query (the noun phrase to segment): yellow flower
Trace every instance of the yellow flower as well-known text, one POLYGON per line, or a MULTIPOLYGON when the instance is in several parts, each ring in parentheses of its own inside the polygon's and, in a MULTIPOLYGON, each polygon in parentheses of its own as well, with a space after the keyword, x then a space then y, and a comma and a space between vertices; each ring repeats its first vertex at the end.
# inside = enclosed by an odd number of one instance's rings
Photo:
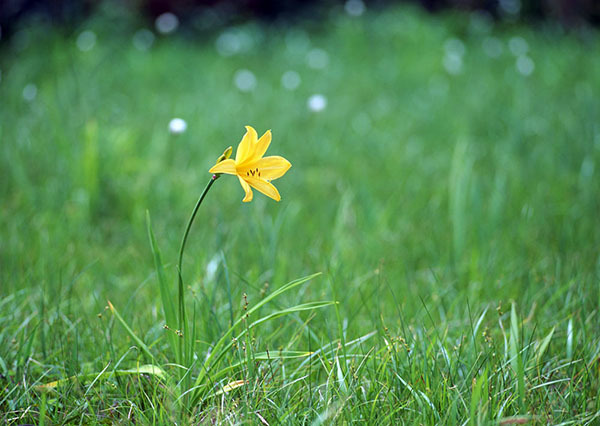
POLYGON ((252 200, 253 194, 251 187, 277 201, 281 199, 280 195, 276 188, 270 182, 284 175, 291 166, 290 162, 280 156, 275 156, 263 157, 271 141, 271 130, 267 131, 258 140, 256 130, 250 126, 246 126, 247 131, 240 143, 237 149, 235 159, 223 159, 210 169, 209 172, 215 174, 229 174, 238 176, 241 185, 245 192, 245 196, 242 202, 248 202, 252 200))

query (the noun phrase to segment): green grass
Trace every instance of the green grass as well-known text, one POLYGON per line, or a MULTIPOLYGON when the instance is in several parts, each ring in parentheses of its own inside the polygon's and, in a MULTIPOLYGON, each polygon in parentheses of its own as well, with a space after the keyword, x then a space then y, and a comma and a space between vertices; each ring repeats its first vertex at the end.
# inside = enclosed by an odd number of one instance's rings
POLYGON ((0 420, 12 424, 174 423, 332 424, 357 423, 390 424, 595 424, 599 422, 600 290, 600 178, 600 61, 597 31, 568 34, 555 27, 487 26, 467 15, 427 15, 406 7, 293 27, 249 23, 236 28, 246 47, 233 56, 220 56, 214 47, 218 33, 194 40, 185 34, 158 38, 148 53, 136 50, 129 40, 138 26, 97 16, 81 28, 93 30, 99 38, 92 51, 79 52, 74 39, 44 27, 26 29, 0 51, 0 420), (159 285, 146 227, 147 209, 175 301, 177 297, 176 263, 180 239, 196 199, 210 177, 207 171, 227 145, 237 146, 247 124, 274 133, 269 154, 286 156, 294 166, 277 184, 283 200, 278 204, 256 192, 254 202, 242 205, 243 192, 236 179, 225 176, 216 182, 200 211, 188 243, 183 269, 188 316, 194 319, 197 353, 189 378, 206 385, 196 405, 179 397, 185 390, 165 326, 159 285), (230 331, 238 336, 211 371, 200 369, 209 348, 230 331), (519 37, 526 41, 535 68, 529 77, 519 73, 510 45, 519 50, 519 37), (459 75, 444 69, 445 50, 461 51, 452 39, 461 39, 465 49, 459 75), (258 79, 255 91, 243 93, 232 84, 236 70, 250 69, 258 79), (324 69, 308 68, 305 54, 312 48, 322 48, 330 57, 324 69), (323 274, 259 306, 286 283, 316 272, 323 274), (294 92, 281 88, 281 75, 290 69, 299 73, 302 83, 294 92), (317 113, 307 110, 307 98, 316 92, 327 96, 327 108, 317 113), (181 135, 169 135, 168 124, 172 117, 184 117, 189 129, 181 135), (338 304, 295 313, 293 306, 331 300, 338 304), (159 366, 165 376, 130 373, 149 363, 159 366), (485 53, 491 36, 504 48, 497 59, 485 53), (23 99, 23 88, 33 82, 38 95, 30 102, 23 99), (35 386, 62 379, 58 390, 44 392, 35 386), (278 311, 290 313, 254 327, 249 325, 278 311), (224 386, 240 379, 248 383, 226 393, 224 386), (107 307, 110 300, 131 333, 107 307), (230 330, 248 309, 253 315, 230 330))

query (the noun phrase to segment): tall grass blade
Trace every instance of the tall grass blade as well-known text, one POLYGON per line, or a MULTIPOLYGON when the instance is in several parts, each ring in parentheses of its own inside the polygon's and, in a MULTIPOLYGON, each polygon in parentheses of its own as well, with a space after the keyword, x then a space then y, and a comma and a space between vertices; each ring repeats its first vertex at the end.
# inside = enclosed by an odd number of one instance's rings
POLYGON ((573 357, 573 320, 574 319, 570 318, 567 325, 567 334, 566 347, 566 351, 567 359, 571 360, 573 357))
POLYGON ((133 331, 122 317, 115 308, 110 301, 107 301, 109 308, 113 314, 125 329, 133 340, 135 341, 138 346, 150 359, 154 361, 155 359, 147 346, 133 331))
POLYGON ((536 363, 540 363, 542 357, 546 351, 553 336, 555 330, 554 326, 552 329, 546 337, 542 340, 537 349, 536 354, 536 363))
POLYGON ((484 406, 487 402, 488 384, 488 372, 486 368, 481 376, 478 377, 474 386, 471 399, 470 412, 470 419, 469 424, 473 426, 479 423, 477 416, 479 411, 480 401, 484 406))
POLYGON ((511 364, 517 380, 517 390, 520 410, 524 412, 525 389, 524 368, 521 351, 520 350, 519 323, 517 317, 515 304, 513 302, 511 309, 511 327, 510 346, 511 364))
MULTIPOLYGON (((166 325, 171 328, 176 328, 178 325, 175 306, 171 290, 167 282, 160 252, 152 229, 150 215, 146 210, 146 219, 147 229, 154 261, 159 287, 164 315, 165 315, 166 325)), ((176 362, 181 364, 181 359, 179 347, 178 336, 170 330, 167 334, 170 345, 175 355, 176 362)))

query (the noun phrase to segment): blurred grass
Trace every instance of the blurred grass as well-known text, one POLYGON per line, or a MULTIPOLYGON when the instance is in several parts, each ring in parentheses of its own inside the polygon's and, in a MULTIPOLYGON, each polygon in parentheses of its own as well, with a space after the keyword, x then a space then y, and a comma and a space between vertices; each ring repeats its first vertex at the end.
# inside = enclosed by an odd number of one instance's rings
MULTIPOLYGON (((346 342, 378 329, 377 341, 361 343, 364 356, 371 346, 382 352, 396 337, 406 342, 422 365, 394 359, 392 372, 411 382, 412 390, 397 401, 371 397, 363 418, 446 423, 473 415, 488 379, 509 381, 499 360, 505 329, 511 331, 511 352, 553 334, 537 377, 553 381, 556 369, 568 361, 571 391, 544 384, 544 397, 535 396, 533 376, 527 380, 528 397, 519 402, 524 377, 515 377, 515 394, 494 394, 500 403, 478 413, 491 420, 524 413, 552 423, 574 419, 583 423, 600 411, 594 396, 598 389, 600 232, 597 164, 600 159, 600 82, 597 32, 566 34, 554 27, 493 26, 475 15, 427 16, 405 7, 353 18, 342 16, 304 28, 251 23, 223 31, 242 46, 233 56, 218 53, 219 35, 201 40, 180 36, 158 37, 147 52, 132 46, 133 30, 97 17, 85 25, 98 36, 91 51, 79 51, 75 39, 43 27, 27 29, 1 50, 0 115, 0 307, 0 411, 19 413, 38 401, 28 385, 47 374, 51 379, 102 370, 108 361, 137 359, 126 336, 103 311, 109 298, 150 347, 166 348, 157 287, 144 221, 147 208, 166 263, 174 261, 185 220, 209 176, 207 171, 226 146, 238 144, 246 124, 274 132, 270 153, 286 156, 294 166, 277 184, 283 199, 278 204, 258 194, 250 205, 240 203, 244 193, 235 179, 219 179, 194 225, 185 261, 190 294, 197 302, 201 340, 213 343, 228 326, 231 298, 235 314, 240 314, 244 292, 251 303, 284 283, 316 271, 326 273, 320 284, 298 290, 288 301, 337 298, 340 312, 319 310, 309 323, 320 344, 293 322, 275 325, 254 338, 272 348, 311 350, 341 338, 346 342), (237 70, 249 69, 256 77, 256 89, 244 93, 233 84, 237 70), (281 77, 289 69, 298 73, 302 82, 295 91, 282 88, 281 77), (322 69, 310 68, 306 57, 317 47, 329 58, 322 69), (168 133, 168 122, 175 116, 187 120, 188 130, 179 136, 168 133), (316 93, 326 96, 328 106, 318 113, 307 109, 308 98, 316 93), (441 418, 410 404, 426 404, 418 391, 428 395, 441 418), (475 373, 478 391, 461 408, 475 373), (396 408, 386 414, 370 409, 372 401, 396 408), (24 88, 32 83, 38 91, 31 101, 24 100, 24 88), (464 381, 456 396, 449 386, 458 377, 464 381), (442 373, 445 358, 452 367, 452 381, 442 373), (507 319, 513 300, 521 319, 507 319), (478 333, 469 334, 479 317, 484 322, 478 333), (218 273, 206 271, 211 261, 218 273), (461 352, 465 339, 473 344, 461 352)), ((306 408, 305 421, 329 418, 340 408, 348 421, 354 418, 342 394, 313 401, 324 377, 315 372, 314 381, 283 401, 306 408)), ((85 418, 66 393, 60 407, 50 398, 42 406, 55 422, 68 420, 68 413, 85 418)), ((353 396, 358 399, 362 379, 394 390, 401 382, 392 374, 383 378, 374 363, 372 372, 357 375, 353 396)), ((124 402, 123 387, 97 398, 124 402)), ((299 420, 281 408, 274 417, 290 423, 299 420)), ((138 416, 150 415, 139 403, 138 416)), ((175 284, 173 263, 167 270, 175 284)))

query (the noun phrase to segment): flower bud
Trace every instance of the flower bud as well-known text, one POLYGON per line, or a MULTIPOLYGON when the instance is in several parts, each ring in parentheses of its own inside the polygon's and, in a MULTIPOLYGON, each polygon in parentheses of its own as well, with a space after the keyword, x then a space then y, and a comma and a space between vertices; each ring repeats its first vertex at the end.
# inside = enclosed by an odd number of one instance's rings
POLYGON ((217 164, 230 157, 232 153, 232 146, 229 146, 217 160, 216 163, 217 164))

